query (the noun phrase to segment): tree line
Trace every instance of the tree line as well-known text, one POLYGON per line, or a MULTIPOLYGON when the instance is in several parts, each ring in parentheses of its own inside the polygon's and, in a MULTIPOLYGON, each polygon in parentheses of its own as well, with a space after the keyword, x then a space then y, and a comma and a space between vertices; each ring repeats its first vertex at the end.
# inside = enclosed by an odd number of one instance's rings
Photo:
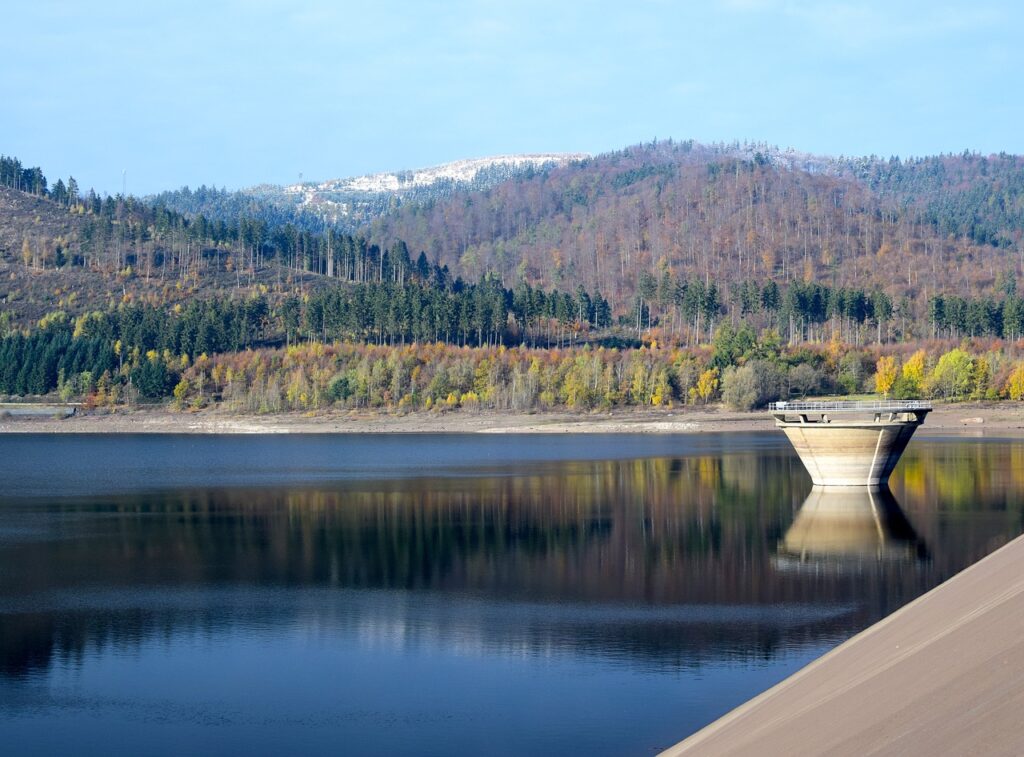
POLYGON ((934 295, 928 299, 928 319, 930 323, 932 338, 954 338, 984 336, 994 336, 1010 340, 1016 340, 1024 337, 1024 299, 1017 294, 1015 278, 1009 276, 1006 280, 1006 292, 1000 299, 994 296, 964 297, 949 295, 934 295))
POLYGON ((960 154, 951 154, 901 160, 897 156, 886 160, 874 159, 845 161, 846 168, 875 191, 902 204, 916 208, 940 236, 968 238, 980 244, 1011 249, 1019 245, 1024 224, 1024 158, 1004 153, 987 156, 965 151, 960 154))
MULTIPOLYGON (((28 335, 16 332, 4 339, 0 359, 6 370, 0 390, 11 395, 52 391, 61 366, 70 374, 100 368, 125 377, 123 356, 114 366, 111 352, 92 345, 83 359, 78 338, 93 339, 126 355, 154 352, 188 358, 282 344, 348 342, 396 346, 423 342, 476 347, 513 346, 564 347, 587 342, 606 343, 631 322, 621 319, 615 331, 610 305, 601 293, 546 291, 524 283, 507 290, 496 277, 486 276, 474 285, 431 272, 424 282, 417 272, 401 283, 389 280, 324 287, 300 296, 277 298, 260 295, 222 299, 196 299, 168 308, 146 303, 124 303, 109 311, 92 311, 73 318, 58 310, 28 335), (64 352, 73 353, 65 366, 59 359, 64 352)), ((782 289, 774 282, 743 281, 723 296, 715 285, 695 280, 680 282, 668 274, 651 290, 642 314, 643 329, 629 345, 651 340, 693 348, 712 344, 712 364, 720 371, 740 363, 758 333, 773 333, 790 346, 839 342, 852 346, 891 344, 892 322, 902 316, 883 292, 829 287, 798 282, 782 289), (678 328, 694 339, 673 338, 678 328)), ((1017 296, 1014 280, 1008 278, 1003 299, 932 297, 930 306, 934 338, 991 337, 1017 339, 1024 328, 1024 298, 1017 296)))
POLYGON ((833 347, 787 349, 770 331, 755 340, 722 371, 706 351, 660 348, 623 349, 585 346, 550 350, 496 347, 465 348, 437 343, 399 346, 305 343, 286 348, 219 355, 198 360, 183 371, 173 393, 176 406, 198 408, 214 404, 242 412, 318 411, 333 408, 375 408, 392 411, 596 409, 698 405, 721 401, 734 409, 748 410, 778 399, 803 397, 821 392, 867 393, 908 398, 934 397, 946 400, 1024 398, 1024 359, 990 347, 919 350, 912 353, 885 352, 875 348, 845 351, 833 347))
POLYGON ((40 167, 24 167, 17 158, 0 155, 0 185, 40 196, 47 196, 47 180, 40 167))
POLYGON ((777 332, 768 328, 757 335, 747 323, 735 330, 727 320, 718 327, 709 349, 655 346, 623 349, 593 345, 535 348, 520 342, 515 348, 487 341, 465 347, 456 342, 327 343, 314 339, 278 347, 255 346, 239 325, 248 321, 265 327, 276 318, 294 317, 301 329, 318 310, 302 308, 291 316, 266 310, 259 300, 195 307, 167 319, 152 307, 125 307, 115 314, 90 314, 71 321, 56 313, 28 335, 16 332, 0 340, 0 393, 25 395, 57 392, 63 400, 82 396, 89 405, 116 405, 142 398, 169 399, 179 407, 201 408, 214 403, 245 412, 314 411, 332 408, 376 408, 392 411, 463 409, 593 409, 632 406, 662 407, 720 402, 745 411, 781 398, 874 392, 896 398, 987 399, 1024 400, 1024 361, 1019 353, 994 343, 910 350, 910 346, 853 348, 835 339, 827 344, 788 346, 777 332), (178 352, 191 341, 193 350, 209 345, 211 352, 178 352))
POLYGON ((70 378, 87 372, 86 387, 106 373, 111 383, 126 383, 141 377, 143 395, 156 398, 167 393, 169 379, 198 356, 235 352, 269 344, 303 341, 352 341, 391 345, 419 342, 435 342, 464 346, 493 346, 501 344, 565 345, 578 340, 584 332, 610 324, 610 309, 600 293, 544 291, 524 285, 513 291, 504 289, 495 278, 486 278, 474 285, 457 280, 445 286, 387 282, 343 285, 308 295, 273 301, 262 295, 243 298, 196 300, 169 309, 145 303, 125 303, 113 310, 88 312, 71 319, 62 310, 49 314, 29 334, 16 330, 0 339, 0 393, 21 395, 46 393, 59 388, 62 376, 70 378), (142 359, 156 354, 160 359, 142 359))

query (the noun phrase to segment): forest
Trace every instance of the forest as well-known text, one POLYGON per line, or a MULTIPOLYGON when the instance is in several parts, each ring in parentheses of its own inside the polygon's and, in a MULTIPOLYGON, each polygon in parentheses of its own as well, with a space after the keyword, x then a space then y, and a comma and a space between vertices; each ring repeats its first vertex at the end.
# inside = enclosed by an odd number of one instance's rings
POLYGON ((870 159, 828 161, 803 170, 778 164, 784 155, 726 148, 710 148, 690 143, 660 142, 631 148, 506 183, 480 193, 464 193, 445 201, 404 207, 373 222, 367 233, 373 243, 402 238, 411 248, 424 249, 466 277, 490 270, 506 278, 578 283, 605 293, 614 308, 629 308, 643 278, 666 268, 681 277, 715 281, 721 288, 744 279, 815 282, 835 287, 883 288, 894 301, 905 297, 923 320, 929 298, 934 292, 966 297, 993 290, 1000 274, 1024 265, 1024 157, 964 155, 910 161, 870 159))
POLYGON ((1020 399, 1024 386, 1017 345, 1024 331, 1024 300, 1016 290, 1022 252, 1024 165, 1016 156, 942 156, 918 160, 838 159, 809 171, 780 165, 778 154, 667 142, 645 145, 559 167, 523 173, 479 190, 454 189, 437 199, 401 204, 359 233, 344 233, 329 223, 207 188, 188 194, 191 210, 171 210, 159 200, 83 193, 73 176, 50 183, 40 168, 0 156, 0 395, 60 395, 103 407, 168 399, 181 408, 214 404, 251 412, 363 407, 393 410, 600 408, 718 402, 745 409, 779 398, 819 393, 1020 399))

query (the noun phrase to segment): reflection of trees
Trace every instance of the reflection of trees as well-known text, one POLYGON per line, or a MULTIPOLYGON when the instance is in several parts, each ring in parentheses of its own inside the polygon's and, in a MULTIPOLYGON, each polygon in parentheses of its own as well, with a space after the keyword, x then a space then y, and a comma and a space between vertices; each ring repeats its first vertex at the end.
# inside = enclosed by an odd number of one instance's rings
POLYGON ((945 580, 963 567, 975 562, 1004 544, 1024 529, 1024 501, 1019 494, 1024 491, 1024 443, 988 442, 950 440, 911 444, 890 480, 891 489, 922 539, 931 546, 936 562, 936 581, 945 580), (942 550, 939 545, 957 545, 942 550), (955 552, 958 559, 948 559, 955 552))
POLYGON ((898 469, 893 484, 899 484, 908 496, 946 510, 974 510, 979 499, 984 500, 990 497, 992 492, 1003 490, 1024 491, 1024 443, 968 443, 947 441, 911 446, 898 469))
MULTIPOLYGON (((202 490, 110 499, 101 503, 69 501, 50 508, 64 519, 100 513, 89 521, 90 537, 17 546, 19 570, 0 579, 6 590, 17 592, 71 584, 137 584, 252 582, 264 584, 324 584, 348 587, 483 590, 538 598, 685 601, 720 601, 721 579, 693 582, 694 574, 718 571, 726 561, 751 565, 774 545, 802 494, 803 479, 789 476, 796 467, 789 459, 745 455, 740 459, 708 457, 566 464, 540 469, 536 473, 346 483, 329 489, 283 490, 245 489, 202 490)), ((743 595, 745 582, 732 573, 732 593, 743 595)))
MULTIPOLYGON (((704 653, 747 654, 753 648, 768 654, 779 644, 843 635, 889 612, 1018 532, 1019 506, 1006 513, 1013 491, 995 468, 1007 463, 1002 445, 971 445, 989 453, 960 453, 938 443, 912 449, 892 480, 897 496, 935 558, 911 571, 882 563, 858 574, 776 571, 771 561, 811 484, 789 450, 683 458, 539 464, 526 475, 516 470, 472 476, 356 481, 310 489, 221 489, 167 492, 93 501, 67 500, 27 511, 63 529, 53 538, 7 544, 1 551, 0 595, 22 602, 26 612, 4 614, 0 640, 2 670, 13 673, 45 665, 53 654, 74 654, 89 644, 136 639, 151 633, 221 622, 231 608, 181 606, 173 609, 134 607, 31 613, 31 599, 41 594, 87 592, 96 587, 117 591, 268 587, 315 589, 379 589, 435 594, 457 601, 480 596, 517 608, 533 602, 590 606, 724 606, 762 608, 799 605, 856 608, 842 620, 781 625, 769 616, 728 623, 712 620, 604 623, 586 633, 542 613, 527 620, 510 610, 498 624, 478 626, 492 641, 523 633, 526 644, 576 644, 665 659, 691 659, 704 653), (928 481, 949 476, 948 467, 967 467, 960 477, 971 482, 971 509, 949 528, 944 501, 928 481), (927 483, 915 489, 918 469, 927 483)), ((282 606, 267 612, 284 622, 291 610, 282 606)), ((968 507, 959 488, 955 507, 968 507)))

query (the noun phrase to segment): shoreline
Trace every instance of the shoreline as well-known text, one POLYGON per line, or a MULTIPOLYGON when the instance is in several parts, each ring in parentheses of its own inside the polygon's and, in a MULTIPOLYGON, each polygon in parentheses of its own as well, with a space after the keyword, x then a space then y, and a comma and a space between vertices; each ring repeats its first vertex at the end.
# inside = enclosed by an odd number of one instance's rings
MULTIPOLYGON (((243 414, 214 410, 176 412, 162 407, 107 413, 86 412, 64 418, 0 416, 0 434, 35 433, 192 433, 204 434, 375 433, 612 433, 665 434, 772 431, 776 426, 767 411, 736 412, 718 408, 644 409, 586 413, 566 411, 537 412, 461 411, 440 413, 427 411, 398 415, 368 411, 331 411, 313 415, 290 413, 267 415, 243 414)), ((990 438, 1024 437, 1024 412, 1016 402, 937 404, 917 434, 929 436, 953 436, 990 438)))

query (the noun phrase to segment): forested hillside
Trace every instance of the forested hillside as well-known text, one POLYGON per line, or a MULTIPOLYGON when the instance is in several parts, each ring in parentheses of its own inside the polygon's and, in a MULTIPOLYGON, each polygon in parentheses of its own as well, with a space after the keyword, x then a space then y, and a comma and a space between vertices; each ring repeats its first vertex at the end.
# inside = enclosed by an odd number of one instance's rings
POLYGON ((1013 156, 945 156, 914 161, 865 159, 810 162, 805 171, 781 153, 728 146, 710 148, 690 143, 665 142, 635 147, 526 178, 515 179, 483 192, 462 194, 445 201, 405 207, 374 222, 366 231, 371 241, 384 244, 397 237, 469 277, 492 270, 509 280, 579 284, 604 291, 617 310, 630 309, 646 275, 658 279, 666 270, 677 279, 698 278, 724 288, 743 281, 816 282, 837 287, 882 288, 896 301, 905 296, 922 309, 934 292, 965 296, 991 292, 1000 274, 1020 269, 1024 226, 1024 159, 1013 156))
POLYGON ((161 192, 145 200, 147 204, 192 217, 202 216, 211 221, 236 226, 243 219, 262 223, 271 228, 291 224, 304 231, 322 233, 329 225, 322 215, 307 211, 294 203, 277 201, 279 194, 276 190, 256 188, 247 192, 231 191, 203 185, 194 190, 184 187, 178 190, 161 192))
POLYGON ((966 238, 983 245, 990 245, 1020 252, 1024 233, 1024 157, 1004 154, 981 156, 966 152, 960 155, 944 155, 904 161, 859 160, 846 162, 844 167, 884 200, 894 201, 929 224, 940 236, 966 238))
POLYGON ((0 393, 91 397, 92 405, 174 396, 180 406, 227 401, 244 410, 318 409, 333 405, 418 409, 445 407, 583 408, 725 400, 743 407, 794 394, 872 391, 901 396, 1024 397, 1024 370, 1016 347, 1024 332, 1024 300, 1017 288, 1022 252, 1022 162, 1014 156, 944 156, 916 161, 828 160, 752 147, 657 143, 545 170, 522 172, 486 190, 456 190, 444 198, 403 205, 358 234, 217 190, 188 193, 197 208, 221 207, 214 215, 169 209, 159 201, 82 192, 73 178, 49 182, 42 170, 0 157, 0 393))
POLYGON ((392 212, 401 205, 436 201, 451 197, 460 191, 482 191, 517 177, 528 176, 585 157, 581 155, 542 154, 505 156, 457 161, 425 169, 409 170, 318 182, 307 182, 286 186, 266 184, 235 191, 220 190, 203 186, 194 191, 186 187, 179 190, 165 191, 145 199, 152 204, 164 206, 171 210, 235 224, 243 217, 265 221, 273 225, 289 222, 306 231, 323 231, 329 224, 339 231, 351 233, 374 219, 392 212))

